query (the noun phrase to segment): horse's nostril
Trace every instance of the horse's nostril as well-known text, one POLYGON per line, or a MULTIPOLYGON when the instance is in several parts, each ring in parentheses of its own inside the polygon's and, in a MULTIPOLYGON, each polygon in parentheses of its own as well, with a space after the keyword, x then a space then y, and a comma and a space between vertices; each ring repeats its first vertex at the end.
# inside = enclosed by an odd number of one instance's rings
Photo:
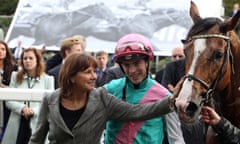
POLYGON ((186 113, 188 116, 193 117, 195 112, 198 110, 196 109, 198 109, 196 104, 192 102, 189 102, 189 105, 187 106, 186 113))

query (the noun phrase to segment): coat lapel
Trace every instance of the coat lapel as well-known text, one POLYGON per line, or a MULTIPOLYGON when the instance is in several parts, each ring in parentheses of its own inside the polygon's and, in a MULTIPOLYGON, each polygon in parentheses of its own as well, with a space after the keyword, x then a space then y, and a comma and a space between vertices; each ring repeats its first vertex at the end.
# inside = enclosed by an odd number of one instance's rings
POLYGON ((52 119, 58 126, 59 127, 64 131, 65 131, 71 135, 72 135, 72 133, 67 126, 64 121, 60 113, 59 105, 60 103, 60 99, 59 90, 56 90, 52 95, 52 99, 50 104, 49 102, 50 117, 52 117, 52 119))
MULTIPOLYGON (((59 90, 57 90, 51 95, 52 99, 49 104, 50 115, 55 123, 64 131, 65 131, 71 135, 73 135, 71 131, 66 125, 60 113, 59 106, 60 101, 59 90)), ((96 97, 99 97, 99 94, 96 94, 96 91, 90 92, 87 104, 85 110, 82 115, 78 121, 75 125, 74 128, 78 128, 85 124, 88 120, 92 121, 93 114, 97 109, 99 101, 100 100, 96 97)))
POLYGON ((95 98, 96 96, 94 92, 91 92, 89 95, 88 101, 85 109, 82 115, 78 121, 75 125, 74 128, 79 127, 80 127, 84 124, 87 122, 85 121, 87 121, 93 117, 93 113, 96 111, 98 102, 98 99, 95 98))

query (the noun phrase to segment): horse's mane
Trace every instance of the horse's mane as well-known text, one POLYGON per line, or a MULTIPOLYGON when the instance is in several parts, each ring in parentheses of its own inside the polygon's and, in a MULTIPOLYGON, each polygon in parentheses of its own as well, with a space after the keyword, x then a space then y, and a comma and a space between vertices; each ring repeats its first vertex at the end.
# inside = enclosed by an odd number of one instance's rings
POLYGON ((221 26, 220 25, 224 22, 221 19, 213 17, 208 17, 210 18, 206 18, 201 20, 192 26, 190 30, 187 35, 187 38, 189 38, 193 36, 193 35, 200 34, 207 31, 209 29, 215 25, 221 26))

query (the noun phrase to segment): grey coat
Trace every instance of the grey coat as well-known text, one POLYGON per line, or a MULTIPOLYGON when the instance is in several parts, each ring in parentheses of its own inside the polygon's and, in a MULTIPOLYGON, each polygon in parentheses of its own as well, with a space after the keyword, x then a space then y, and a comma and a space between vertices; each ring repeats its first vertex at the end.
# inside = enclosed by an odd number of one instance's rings
POLYGON ((89 95, 88 102, 86 106, 85 110, 80 118, 71 131, 69 130, 64 121, 59 111, 59 105, 60 101, 59 96, 59 89, 51 93, 46 94, 43 99, 41 107, 38 121, 37 125, 36 130, 33 134, 30 139, 30 144, 43 144, 46 136, 49 131, 48 138, 50 144, 95 144, 99 143, 102 132, 105 129, 106 121, 112 119, 124 121, 135 120, 144 120, 163 115, 168 113, 171 111, 168 104, 168 98, 151 104, 145 105, 131 105, 115 98, 107 93, 107 91, 101 87, 93 90, 89 95))

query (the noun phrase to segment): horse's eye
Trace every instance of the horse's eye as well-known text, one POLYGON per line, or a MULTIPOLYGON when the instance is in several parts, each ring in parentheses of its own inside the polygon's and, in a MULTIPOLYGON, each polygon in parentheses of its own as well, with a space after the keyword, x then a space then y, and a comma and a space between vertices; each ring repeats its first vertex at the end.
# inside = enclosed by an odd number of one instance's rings
POLYGON ((181 40, 182 44, 184 44, 188 41, 184 39, 183 39, 181 40))
POLYGON ((224 54, 223 52, 218 51, 214 51, 214 52, 211 58, 213 60, 217 60, 222 58, 224 54))

